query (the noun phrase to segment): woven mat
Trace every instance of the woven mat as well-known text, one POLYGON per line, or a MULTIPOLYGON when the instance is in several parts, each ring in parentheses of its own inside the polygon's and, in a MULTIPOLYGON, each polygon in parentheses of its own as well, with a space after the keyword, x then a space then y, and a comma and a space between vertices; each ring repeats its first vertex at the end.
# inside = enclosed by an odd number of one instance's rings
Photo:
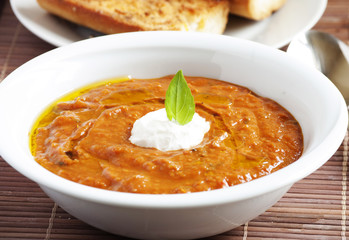
MULTIPOLYGON (((283 198, 266 212, 255 219, 237 228, 220 235, 208 238, 206 240, 265 239, 344 239, 348 236, 347 203, 348 194, 347 187, 348 136, 347 136, 342 145, 336 153, 326 164, 313 174, 295 184, 283 198)), ((0 239, 107 239, 127 239, 112 235, 94 228, 78 220, 63 210, 45 195, 38 186, 18 173, 12 168, 0 157, 0 239)), ((11 72, 25 62, 38 55, 54 48, 29 32, 18 21, 13 14, 8 0, 0 0, 0 82, 11 72)), ((326 12, 315 28, 324 31, 332 33, 349 44, 349 0, 329 0, 326 12)))

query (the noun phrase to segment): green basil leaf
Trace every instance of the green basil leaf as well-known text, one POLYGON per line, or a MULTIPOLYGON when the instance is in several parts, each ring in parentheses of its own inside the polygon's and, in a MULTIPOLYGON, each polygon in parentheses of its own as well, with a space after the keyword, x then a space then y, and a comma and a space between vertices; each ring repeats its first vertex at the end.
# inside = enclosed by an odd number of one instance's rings
POLYGON ((166 93, 165 106, 166 112, 168 118, 171 122, 173 118, 178 124, 183 125, 189 123, 192 119, 195 112, 195 104, 194 99, 188 86, 183 74, 182 70, 179 70, 176 74, 171 81, 166 93))

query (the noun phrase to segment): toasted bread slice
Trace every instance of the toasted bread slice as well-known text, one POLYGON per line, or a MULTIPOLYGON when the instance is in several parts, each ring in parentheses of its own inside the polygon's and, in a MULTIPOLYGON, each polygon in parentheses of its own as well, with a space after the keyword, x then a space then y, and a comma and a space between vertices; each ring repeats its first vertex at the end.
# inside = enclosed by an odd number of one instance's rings
POLYGON ((287 0, 229 0, 230 2, 230 13, 254 20, 260 20, 264 19, 268 17, 274 12, 281 8, 287 0))
POLYGON ((37 0, 40 6, 53 14, 73 22, 106 34, 135 31, 168 30, 209 32, 219 34, 223 33, 228 19, 229 9, 229 4, 227 0, 37 0))

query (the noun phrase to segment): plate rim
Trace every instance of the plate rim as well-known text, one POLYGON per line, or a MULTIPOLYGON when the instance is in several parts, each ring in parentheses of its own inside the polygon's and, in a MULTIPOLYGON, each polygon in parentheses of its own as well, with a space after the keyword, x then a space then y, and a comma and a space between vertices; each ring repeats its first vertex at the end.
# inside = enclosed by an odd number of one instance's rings
MULTIPOLYGON (((66 37, 56 34, 52 30, 53 34, 48 34, 45 30, 38 28, 39 23, 33 22, 28 18, 22 15, 18 9, 18 7, 22 5, 17 3, 20 2, 20 3, 24 2, 27 4, 33 4, 37 0, 9 0, 12 10, 14 14, 21 24, 26 28, 32 33, 44 41, 56 47, 60 47, 78 41, 86 39, 81 36, 81 38, 75 41, 66 37)), ((302 27, 297 30, 294 34, 290 34, 286 37, 269 44, 247 37, 248 38, 237 36, 230 34, 228 35, 223 33, 223 35, 240 38, 247 40, 256 42, 275 48, 281 48, 285 46, 297 35, 301 33, 311 29, 319 20, 325 11, 326 9, 328 0, 306 0, 308 1, 312 1, 312 4, 316 3, 317 7, 312 9, 313 14, 309 21, 302 27)), ((278 11, 282 12, 283 8, 287 6, 288 2, 295 1, 297 2, 299 0, 287 0, 286 4, 278 11)), ((272 16, 265 20, 269 21, 273 21, 273 16, 272 16)), ((42 9, 37 5, 40 11, 46 11, 42 9)), ((300 1, 298 4, 302 4, 300 1)), ((259 21, 257 24, 262 22, 259 21)))

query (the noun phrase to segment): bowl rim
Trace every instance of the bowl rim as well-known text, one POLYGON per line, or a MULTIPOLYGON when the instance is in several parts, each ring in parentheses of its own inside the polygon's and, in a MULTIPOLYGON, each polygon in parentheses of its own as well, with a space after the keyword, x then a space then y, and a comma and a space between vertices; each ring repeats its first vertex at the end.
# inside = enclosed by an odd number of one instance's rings
MULTIPOLYGON (((29 170, 18 164, 12 152, 7 151, 9 144, 4 138, 0 138, 0 153, 5 161, 19 172, 45 189, 49 189, 60 193, 78 198, 109 205, 139 208, 154 208, 161 209, 201 207, 240 201, 270 192, 285 187, 291 187, 293 183, 305 177, 323 165, 336 151, 340 145, 346 133, 348 117, 345 101, 339 92, 325 76, 313 69, 308 69, 281 51, 258 43, 226 36, 202 33, 161 31, 159 32, 137 32, 103 36, 77 42, 51 50, 29 61, 18 68, 6 77, 0 85, 0 93, 6 90, 7 85, 11 83, 11 79, 21 76, 22 72, 34 65, 53 57, 64 58, 72 55, 76 50, 89 52, 92 46, 98 46, 100 50, 106 49, 120 41, 132 44, 135 39, 142 39, 142 46, 162 47, 181 46, 188 47, 209 46, 216 51, 222 51, 225 47, 237 44, 244 47, 252 47, 253 49, 267 51, 272 55, 296 65, 305 71, 309 71, 335 91, 337 91, 340 113, 332 129, 328 135, 310 154, 304 155, 298 160, 290 165, 271 174, 249 182, 226 188, 202 192, 179 194, 141 194, 118 192, 100 189, 79 184, 62 178, 50 172, 37 164, 40 175, 35 175, 29 170), (315 163, 311 158, 319 159, 315 163), (159 39, 164 41, 153 41, 153 39, 159 39), (176 41, 190 39, 191 41, 176 41), (209 45, 210 41, 217 43, 209 45), (308 161, 314 164, 304 164, 308 161), (281 176, 288 176, 287 178, 281 176)), ((0 121, 0 132, 6 128, 0 121)), ((0 101, 0 108, 4 103, 0 101)))

